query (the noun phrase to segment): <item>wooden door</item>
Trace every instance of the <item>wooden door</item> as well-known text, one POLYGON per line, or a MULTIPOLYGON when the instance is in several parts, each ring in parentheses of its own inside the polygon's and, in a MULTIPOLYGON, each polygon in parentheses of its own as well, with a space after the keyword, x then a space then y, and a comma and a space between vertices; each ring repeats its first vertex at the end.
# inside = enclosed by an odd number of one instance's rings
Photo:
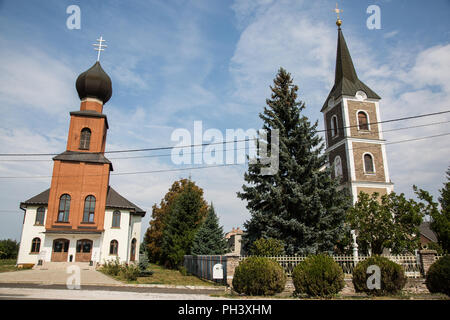
POLYGON ((136 251, 136 240, 134 237, 131 243, 130 262, 131 261, 135 261, 136 251))
POLYGON ((51 259, 52 262, 67 262, 68 260, 68 250, 70 241, 66 239, 55 239, 53 242, 52 256, 51 259))
POLYGON ((78 262, 87 262, 91 261, 91 260, 93 241, 88 239, 77 240, 76 252, 75 261, 78 262))

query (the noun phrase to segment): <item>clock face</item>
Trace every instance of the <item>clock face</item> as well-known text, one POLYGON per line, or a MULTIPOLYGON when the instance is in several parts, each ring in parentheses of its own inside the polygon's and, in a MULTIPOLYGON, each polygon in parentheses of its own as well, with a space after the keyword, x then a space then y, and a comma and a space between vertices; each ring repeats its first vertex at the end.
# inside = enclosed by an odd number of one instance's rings
POLYGON ((357 92, 355 96, 358 100, 362 101, 367 99, 367 96, 365 92, 361 91, 357 91, 357 92))
POLYGON ((334 99, 335 98, 331 97, 330 98, 328 101, 328 107, 333 107, 334 105, 334 99))

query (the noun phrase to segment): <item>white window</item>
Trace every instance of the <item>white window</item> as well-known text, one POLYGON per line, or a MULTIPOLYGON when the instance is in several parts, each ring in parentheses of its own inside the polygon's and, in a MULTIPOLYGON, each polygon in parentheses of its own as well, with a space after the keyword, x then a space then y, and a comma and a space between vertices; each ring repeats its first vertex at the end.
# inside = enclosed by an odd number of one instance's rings
POLYGON ((330 123, 331 133, 332 137, 336 137, 338 133, 338 125, 337 116, 335 115, 334 114, 331 118, 331 125, 330 123))
POLYGON ((373 156, 369 153, 365 153, 363 156, 364 172, 367 174, 373 174, 375 173, 375 169, 373 156))
POLYGON ((336 156, 334 160, 334 169, 335 177, 341 177, 343 176, 342 163, 340 156, 336 156))

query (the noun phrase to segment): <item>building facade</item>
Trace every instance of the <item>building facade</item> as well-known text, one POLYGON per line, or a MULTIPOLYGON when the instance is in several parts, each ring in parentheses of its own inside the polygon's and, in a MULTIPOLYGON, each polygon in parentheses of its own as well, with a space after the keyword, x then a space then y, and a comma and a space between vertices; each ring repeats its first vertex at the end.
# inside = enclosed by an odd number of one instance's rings
POLYGON ((390 179, 385 144, 383 136, 380 114, 380 103, 381 98, 358 78, 357 74, 340 26, 342 21, 338 20, 338 37, 334 86, 331 90, 321 110, 324 116, 326 144, 326 150, 334 178, 340 179, 341 185, 349 190, 354 203, 357 201, 357 197, 360 192, 386 194, 392 192, 394 186, 390 179))
POLYGON ((110 173, 113 169, 112 163, 104 156, 108 126, 107 118, 103 111, 104 104, 109 100, 112 94, 111 80, 97 61, 91 68, 79 75, 76 81, 76 88, 81 101, 80 110, 70 113, 70 123, 66 151, 54 157, 53 173, 50 188, 21 203, 20 207, 24 212, 23 226, 17 264, 37 264, 39 260, 46 262, 90 262, 103 263, 108 260, 118 259, 122 262, 131 262, 139 260, 139 249, 141 234, 141 220, 145 212, 117 192, 109 185, 110 173))

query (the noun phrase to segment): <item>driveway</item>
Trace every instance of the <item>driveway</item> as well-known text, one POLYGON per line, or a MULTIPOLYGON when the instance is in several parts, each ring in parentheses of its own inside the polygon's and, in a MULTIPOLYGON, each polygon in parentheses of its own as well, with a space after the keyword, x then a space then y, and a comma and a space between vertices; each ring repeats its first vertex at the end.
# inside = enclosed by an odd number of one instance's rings
MULTIPOLYGON (((69 281, 76 278, 74 270, 69 270, 70 274, 66 269, 56 269, 54 270, 28 270, 9 272, 0 273, 0 283, 22 283, 43 284, 47 285, 54 284, 67 284, 68 279, 69 281)), ((122 283, 94 270, 86 270, 80 267, 80 285, 104 285, 109 286, 118 285, 122 285, 122 283)), ((73 280, 68 283, 75 283, 73 280)))

